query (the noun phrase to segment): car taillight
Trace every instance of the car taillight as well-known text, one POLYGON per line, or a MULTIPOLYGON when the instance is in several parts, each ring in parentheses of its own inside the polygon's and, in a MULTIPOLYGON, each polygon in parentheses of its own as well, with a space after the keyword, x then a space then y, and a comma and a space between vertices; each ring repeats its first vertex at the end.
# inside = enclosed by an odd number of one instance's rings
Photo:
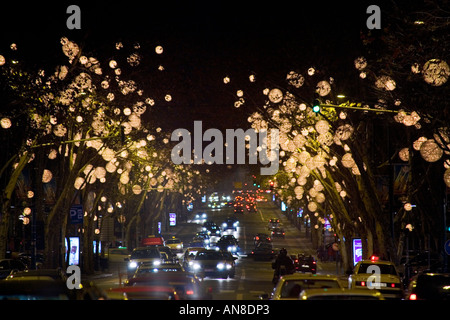
POLYGON ((356 281, 356 285, 358 285, 364 287, 366 286, 366 282, 364 281, 356 281))
POLYGON ((194 293, 194 291, 192 290, 188 290, 190 289, 186 290, 186 295, 193 295, 194 293))
POLYGON ((314 264, 316 264, 316 261, 311 262, 314 264))
POLYGON ((412 294, 409 296, 409 300, 417 300, 417 295, 416 294, 412 294))

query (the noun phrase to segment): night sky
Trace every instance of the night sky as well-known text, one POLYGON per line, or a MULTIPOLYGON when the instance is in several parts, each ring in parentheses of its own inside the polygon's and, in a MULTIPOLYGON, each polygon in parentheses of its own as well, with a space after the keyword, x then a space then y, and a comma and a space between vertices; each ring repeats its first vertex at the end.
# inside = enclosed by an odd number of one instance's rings
POLYGON ((204 126, 222 129, 248 127, 247 120, 248 114, 264 101, 260 90, 266 85, 285 84, 286 73, 294 69, 304 70, 313 65, 327 68, 336 80, 345 79, 346 73, 353 70, 352 62, 362 48, 359 33, 365 27, 367 5, 359 2, 301 2, 285 1, 267 2, 199 1, 123 2, 77 2, 81 9, 81 30, 67 30, 67 6, 74 3, 65 1, 48 4, 8 4, 2 8, 0 26, 0 52, 9 51, 9 45, 15 41, 23 54, 30 54, 27 60, 35 61, 37 67, 41 64, 55 65, 56 57, 61 58, 59 39, 65 36, 81 45, 94 56, 112 57, 115 42, 121 41, 128 46, 138 42, 141 46, 142 62, 137 80, 151 91, 157 86, 165 88, 156 94, 162 95, 164 90, 169 91, 173 98, 173 102, 160 105, 148 114, 149 119, 157 116, 163 127, 170 129, 192 125, 194 120, 203 120, 204 126), (243 89, 245 94, 253 93, 246 106, 239 109, 233 107, 236 89, 243 89), (153 76, 156 62, 163 64, 167 76, 156 84, 153 76), (161 57, 155 57, 154 51, 155 45, 162 45, 165 51, 161 57), (256 84, 249 84, 248 77, 252 72, 257 78, 256 84), (228 87, 223 84, 223 76, 229 76, 232 81, 228 87))

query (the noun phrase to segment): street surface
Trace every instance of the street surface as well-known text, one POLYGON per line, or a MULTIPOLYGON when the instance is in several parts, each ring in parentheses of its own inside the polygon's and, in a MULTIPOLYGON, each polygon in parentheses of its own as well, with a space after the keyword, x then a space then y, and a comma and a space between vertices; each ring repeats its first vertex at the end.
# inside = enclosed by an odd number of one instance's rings
MULTIPOLYGON (((236 276, 232 279, 205 278, 205 287, 212 288, 213 300, 257 300, 262 293, 270 294, 273 288, 272 282, 273 272, 270 261, 256 261, 249 255, 254 247, 252 238, 258 233, 270 233, 267 228, 269 219, 274 218, 279 218, 286 233, 285 238, 273 238, 273 246, 276 253, 282 248, 286 248, 289 254, 303 253, 312 255, 317 258, 316 251, 312 248, 310 240, 306 238, 304 230, 300 231, 288 221, 279 208, 270 202, 257 202, 257 212, 238 214, 239 224, 237 231, 228 230, 227 233, 233 234, 239 241, 241 252, 236 262, 236 276)), ((229 208, 213 209, 191 213, 187 222, 183 222, 163 233, 165 239, 175 236, 179 238, 186 244, 190 242, 197 231, 201 230, 202 224, 194 222, 191 218, 198 212, 207 212, 208 220, 212 220, 220 226, 227 216, 233 215, 233 208, 229 208)), ((122 264, 111 265, 107 272, 90 277, 99 288, 106 289, 119 286, 120 282, 126 280, 126 262, 122 264)), ((318 274, 336 274, 336 264, 332 262, 322 262, 317 259, 318 274)))

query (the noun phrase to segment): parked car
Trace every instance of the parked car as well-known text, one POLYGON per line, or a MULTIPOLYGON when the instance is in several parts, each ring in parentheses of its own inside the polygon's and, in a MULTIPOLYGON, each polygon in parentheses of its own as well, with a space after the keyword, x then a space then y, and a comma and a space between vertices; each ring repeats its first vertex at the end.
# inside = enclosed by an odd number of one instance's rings
POLYGON ((450 300, 450 273, 422 273, 417 275, 412 278, 406 291, 405 300, 450 300))
POLYGON ((20 260, 16 259, 3 259, 1 260, 0 261, 0 279, 5 279, 11 272, 15 271, 19 271, 28 270, 27 265, 20 260))

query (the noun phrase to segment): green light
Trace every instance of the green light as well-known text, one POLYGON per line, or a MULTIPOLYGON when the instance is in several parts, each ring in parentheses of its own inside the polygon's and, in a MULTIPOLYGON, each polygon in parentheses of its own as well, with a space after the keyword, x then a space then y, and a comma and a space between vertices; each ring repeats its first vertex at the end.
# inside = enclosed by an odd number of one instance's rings
POLYGON ((315 99, 313 103, 313 107, 312 108, 313 112, 318 113, 320 112, 320 100, 316 99, 315 99))

